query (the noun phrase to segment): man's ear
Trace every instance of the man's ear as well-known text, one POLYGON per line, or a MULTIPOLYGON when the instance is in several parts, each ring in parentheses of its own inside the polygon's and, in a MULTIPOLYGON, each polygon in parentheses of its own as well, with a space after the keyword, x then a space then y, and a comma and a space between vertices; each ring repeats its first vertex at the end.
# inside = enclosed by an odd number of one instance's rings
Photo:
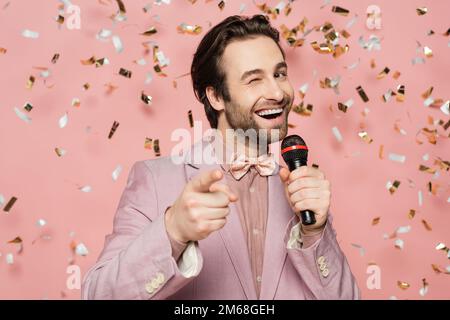
POLYGON ((217 97, 216 93, 213 87, 212 86, 208 86, 206 89, 206 94, 209 101, 212 107, 217 111, 219 111, 224 110, 225 106, 224 107, 224 102, 222 98, 217 97))

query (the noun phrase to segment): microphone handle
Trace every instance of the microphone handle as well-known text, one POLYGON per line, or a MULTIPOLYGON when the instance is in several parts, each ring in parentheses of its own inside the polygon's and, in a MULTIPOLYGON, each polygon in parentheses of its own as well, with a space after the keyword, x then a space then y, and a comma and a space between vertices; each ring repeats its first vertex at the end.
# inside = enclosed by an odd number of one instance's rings
MULTIPOLYGON (((309 210, 302 210, 300 213, 301 218, 303 226, 304 225, 312 225, 316 223, 315 214, 313 211, 309 210)), ((302 166, 303 166, 307 165, 305 161, 300 160, 302 159, 294 159, 288 163, 289 170, 292 171, 302 166)))

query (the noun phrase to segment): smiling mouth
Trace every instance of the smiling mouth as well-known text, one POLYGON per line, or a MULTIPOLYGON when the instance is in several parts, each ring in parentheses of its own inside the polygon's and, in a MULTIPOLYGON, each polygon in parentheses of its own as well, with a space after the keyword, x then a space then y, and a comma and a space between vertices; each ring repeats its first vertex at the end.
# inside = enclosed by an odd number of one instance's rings
POLYGON ((277 118, 282 115, 284 108, 280 108, 282 107, 278 108, 268 109, 257 111, 256 110, 255 114, 265 119, 269 119, 268 120, 277 118))

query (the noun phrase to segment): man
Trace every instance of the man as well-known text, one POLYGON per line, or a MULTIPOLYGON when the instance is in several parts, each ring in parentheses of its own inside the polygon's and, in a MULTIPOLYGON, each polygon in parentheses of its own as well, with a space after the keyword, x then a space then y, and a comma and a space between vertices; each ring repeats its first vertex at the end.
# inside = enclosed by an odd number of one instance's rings
POLYGON ((330 198, 330 184, 319 169, 304 166, 291 172, 279 166, 264 145, 276 142, 286 136, 288 115, 294 99, 294 91, 288 79, 284 53, 279 44, 279 34, 262 14, 250 18, 235 16, 229 17, 209 31, 199 44, 192 63, 191 73, 195 95, 203 103, 211 127, 217 129, 215 154, 223 153, 225 158, 217 156, 217 162, 212 164, 193 163, 193 155, 212 142, 204 140, 194 145, 187 154, 184 163, 177 165, 172 157, 137 162, 132 168, 115 216, 113 233, 106 238, 105 247, 96 265, 88 271, 83 284, 83 299, 359 299, 359 290, 345 258, 337 243, 329 214, 330 198), (229 129, 245 132, 266 129, 267 134, 256 139, 230 140, 229 129), (307 208, 315 213, 317 222, 309 226, 302 225, 297 213, 307 208))

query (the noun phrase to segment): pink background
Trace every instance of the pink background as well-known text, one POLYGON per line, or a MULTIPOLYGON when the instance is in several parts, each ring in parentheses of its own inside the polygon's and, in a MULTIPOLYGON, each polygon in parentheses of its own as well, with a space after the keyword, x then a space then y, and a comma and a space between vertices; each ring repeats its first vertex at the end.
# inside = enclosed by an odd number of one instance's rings
MULTIPOLYGON (((130 168, 135 161, 154 158, 154 152, 143 148, 145 137, 160 139, 161 155, 168 155, 176 142, 169 141, 172 130, 189 127, 187 111, 192 110, 195 120, 203 120, 203 129, 208 127, 202 106, 194 99, 189 76, 177 79, 177 89, 171 84, 178 77, 189 72, 192 55, 202 35, 214 24, 233 14, 238 14, 242 3, 247 4, 243 14, 250 15, 260 12, 250 0, 227 1, 222 12, 215 1, 198 0, 194 5, 184 0, 173 0, 171 4, 153 5, 147 14, 141 9, 152 0, 125 1, 127 21, 113 24, 110 18, 118 10, 115 1, 71 1, 81 7, 81 30, 71 30, 56 23, 59 1, 2 1, 0 5, 0 46, 7 50, 0 58, 0 193, 4 198, 0 213, 0 298, 7 299, 78 299, 81 291, 66 289, 66 269, 72 258, 84 274, 97 258, 103 246, 104 236, 111 231, 113 217, 130 168), (142 41, 156 41, 171 63, 164 70, 168 78, 159 77, 154 71, 151 53, 146 55, 142 41), (116 52, 110 39, 104 43, 95 38, 101 28, 109 29, 123 41, 123 53, 116 52), (176 28, 182 22, 203 26, 201 35, 178 34, 176 28), (14 113, 14 107, 21 109, 26 102, 32 103, 31 123, 25 123, 14 113), (79 63, 94 55, 98 58, 107 57, 111 64, 98 68, 79 63), (85 244, 89 251, 87 256, 72 256, 71 241, 85 244), (153 106, 147 106, 139 100, 142 89, 153 98, 153 106), (52 72, 46 82, 33 67, 47 67, 52 72), (39 39, 24 38, 21 34, 24 28, 39 32, 39 39), (19 254, 17 245, 6 243, 17 236, 23 239, 23 252, 19 254), (2 210, 12 196, 19 198, 8 214, 2 210), (106 138, 114 120, 121 123, 112 139, 106 138), (124 168, 117 181, 113 181, 111 174, 119 163, 124 168), (151 26, 156 26, 158 33, 149 37, 139 35, 151 26), (121 67, 133 71, 131 80, 117 74, 121 67), (67 111, 69 120, 66 128, 59 128, 58 121, 67 111), (111 95, 106 93, 106 82, 119 86, 111 95), (32 90, 25 86, 30 75, 37 77, 32 90), (68 154, 58 158, 54 147, 64 148, 68 154), (7 253, 14 253, 14 265, 6 264, 7 253), (77 108, 71 105, 72 98, 80 98, 81 106, 77 108), (46 219, 47 225, 41 228, 36 225, 37 219, 46 219), (142 66, 132 62, 144 57, 148 65, 142 66), (50 62, 55 52, 61 56, 55 65, 50 62), (147 72, 153 73, 152 83, 145 84, 147 72), (87 185, 93 188, 88 194, 78 188, 87 185), (32 241, 44 235, 51 235, 50 239, 32 241), (86 91, 82 87, 87 81, 91 88, 86 91)), ((332 184, 332 210, 339 240, 366 299, 446 299, 450 298, 450 275, 433 271, 431 265, 436 264, 444 271, 450 264, 446 252, 434 249, 440 241, 450 246, 449 174, 444 170, 435 175, 418 171, 420 163, 432 167, 435 159, 450 160, 448 133, 440 126, 427 125, 427 116, 448 121, 448 116, 438 109, 424 106, 421 94, 434 85, 433 97, 448 100, 449 38, 442 35, 448 28, 449 1, 412 0, 404 1, 362 1, 335 1, 321 9, 320 1, 294 1, 290 15, 281 14, 272 22, 277 28, 283 23, 292 28, 306 16, 309 21, 307 29, 329 21, 340 31, 357 13, 358 19, 348 30, 352 37, 340 41, 349 44, 350 51, 337 59, 314 52, 309 43, 323 38, 319 32, 312 32, 301 48, 288 48, 284 39, 291 81, 296 91, 305 83, 310 83, 304 102, 314 104, 312 117, 303 117, 291 112, 290 123, 296 125, 289 132, 300 134, 310 146, 310 163, 318 163, 332 184), (370 31, 366 26, 366 8, 372 4, 379 5, 382 13, 382 29, 370 31), (373 261, 381 269, 381 289, 369 290, 366 285, 368 265, 373 261), (401 84, 406 86, 406 99, 402 104, 393 98, 386 104, 380 99, 384 92, 401 84), (435 146, 422 137, 423 145, 415 143, 416 133, 425 126, 431 129, 437 127, 440 135, 435 146), (358 45, 358 38, 362 35, 366 41, 371 33, 381 38, 381 51, 366 51, 358 45), (397 236, 404 241, 404 250, 395 248, 393 239, 384 239, 382 234, 392 234, 399 226, 411 226, 411 232, 397 236), (319 79, 341 75, 340 96, 329 89, 320 88, 319 79), (430 59, 416 52, 417 41, 431 48, 434 56, 430 59), (367 145, 357 134, 362 121, 373 142, 367 145), (354 104, 345 114, 337 109, 337 103, 354 99, 354 104), (351 10, 347 18, 331 12, 332 4, 351 10), (402 183, 392 196, 386 188, 386 182, 395 180, 402 183), (387 159, 390 152, 407 156, 404 164, 387 159), (371 100, 364 104, 355 89, 360 84, 371 100), (440 184, 436 196, 428 192, 427 181, 440 184), (339 128, 344 140, 340 144, 330 130, 335 126, 339 128), (419 293, 424 277, 429 284, 428 292, 423 298, 419 293), (376 76, 387 65, 392 71, 383 79, 377 80, 376 76), (428 6, 428 13, 422 17, 415 14, 418 6, 428 6), (425 58, 425 64, 412 65, 411 60, 417 56, 425 58), (403 135, 393 130, 396 120, 407 133, 403 135), (407 282, 411 286, 404 291, 397 286, 397 281, 407 282), (379 146, 384 144, 384 160, 378 157, 379 146), (433 230, 428 232, 421 223, 424 218, 433 230), (416 217, 408 219, 409 209, 416 209, 416 217), (423 193, 423 206, 418 203, 418 190, 423 193), (345 69, 359 60, 360 64, 354 70, 345 69), (361 245, 365 250, 364 256, 352 244, 361 245), (402 73, 397 80, 391 76, 396 69, 402 73), (382 217, 377 226, 371 224, 374 217, 382 217), (361 115, 365 107, 371 110, 365 118, 361 115), (370 68, 370 59, 375 59, 376 68, 370 68), (426 154, 430 155, 428 161, 421 159, 426 154), (435 35, 426 35, 431 28, 435 35)), ((269 6, 276 6, 279 1, 269 1, 269 6)), ((296 103, 301 103, 297 93, 296 103)))

